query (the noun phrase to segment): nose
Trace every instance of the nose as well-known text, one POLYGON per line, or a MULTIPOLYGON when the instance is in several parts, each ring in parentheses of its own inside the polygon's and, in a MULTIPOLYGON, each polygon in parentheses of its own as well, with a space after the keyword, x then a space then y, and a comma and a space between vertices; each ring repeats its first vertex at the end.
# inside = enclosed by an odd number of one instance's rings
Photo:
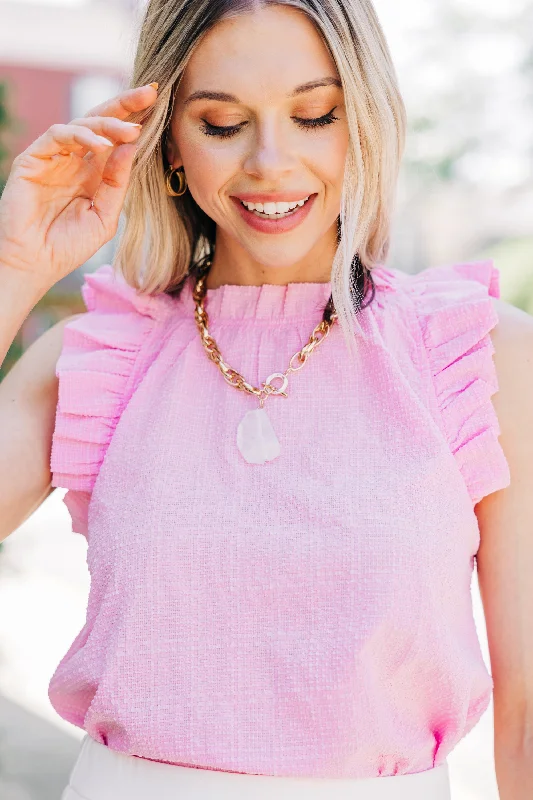
POLYGON ((291 172, 297 164, 297 160, 291 146, 289 134, 282 124, 272 119, 257 124, 256 133, 244 163, 244 169, 248 174, 258 178, 273 180, 291 172))

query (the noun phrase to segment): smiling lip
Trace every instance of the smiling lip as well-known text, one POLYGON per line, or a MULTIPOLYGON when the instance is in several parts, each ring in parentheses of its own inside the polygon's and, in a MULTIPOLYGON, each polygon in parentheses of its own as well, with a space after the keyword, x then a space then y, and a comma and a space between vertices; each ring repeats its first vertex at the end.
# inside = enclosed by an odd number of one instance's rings
POLYGON ((317 194, 311 194, 306 203, 284 218, 261 218, 244 206, 241 201, 253 203, 258 202, 289 202, 300 199, 304 199, 307 195, 297 196, 293 191, 291 194, 285 193, 244 194, 231 197, 244 221, 257 231, 264 233, 281 233, 289 231, 298 226, 306 218, 310 211, 317 194))
POLYGON ((240 201, 252 203, 281 202, 291 202, 301 200, 312 195, 311 193, 303 191, 299 193, 294 191, 290 192, 278 193, 244 193, 234 197, 240 201))

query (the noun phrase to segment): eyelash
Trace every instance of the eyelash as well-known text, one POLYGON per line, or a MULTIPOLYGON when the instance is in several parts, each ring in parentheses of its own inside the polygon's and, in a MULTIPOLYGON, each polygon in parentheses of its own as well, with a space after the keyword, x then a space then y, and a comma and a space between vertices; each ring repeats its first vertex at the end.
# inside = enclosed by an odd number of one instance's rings
MULTIPOLYGON (((202 119, 203 124, 202 129, 205 135, 212 136, 217 136, 221 138, 229 138, 237 134, 247 123, 242 123, 235 126, 215 126, 211 124, 204 119, 202 119)), ((337 107, 335 106, 331 111, 319 118, 306 119, 295 117, 291 118, 304 129, 311 130, 325 126, 333 123, 340 118, 333 115, 337 107)))

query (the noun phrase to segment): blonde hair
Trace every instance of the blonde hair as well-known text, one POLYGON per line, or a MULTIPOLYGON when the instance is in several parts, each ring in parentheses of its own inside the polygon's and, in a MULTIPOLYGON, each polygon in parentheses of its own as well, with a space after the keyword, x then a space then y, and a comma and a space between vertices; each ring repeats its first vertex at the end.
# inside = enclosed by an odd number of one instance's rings
POLYGON ((332 299, 348 346, 353 353, 355 331, 359 328, 357 316, 365 290, 354 270, 354 263, 363 266, 364 286, 374 266, 385 261, 389 250, 391 222, 398 176, 405 143, 406 115, 389 49, 371 0, 172 0, 150 0, 141 27, 131 84, 138 87, 154 80, 160 84, 158 100, 147 116, 137 115, 137 120, 144 122, 124 208, 125 225, 120 238, 114 262, 128 283, 142 293, 178 292, 196 260, 213 250, 214 224, 188 193, 180 198, 169 197, 163 176, 167 163, 163 139, 172 114, 172 103, 176 87, 192 52, 204 34, 222 19, 270 5, 290 6, 306 14, 314 23, 334 59, 343 87, 350 135, 339 221, 339 243, 331 271, 332 299))

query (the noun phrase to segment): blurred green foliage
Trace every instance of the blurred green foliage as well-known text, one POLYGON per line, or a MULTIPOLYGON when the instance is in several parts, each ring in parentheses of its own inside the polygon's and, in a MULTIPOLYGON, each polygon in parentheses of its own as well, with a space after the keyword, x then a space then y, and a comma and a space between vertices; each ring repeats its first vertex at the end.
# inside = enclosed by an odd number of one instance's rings
POLYGON ((477 253, 474 260, 489 258, 494 259, 494 264, 500 271, 500 286, 502 299, 528 313, 533 314, 533 236, 525 237, 508 238, 492 244, 483 251, 477 253))

